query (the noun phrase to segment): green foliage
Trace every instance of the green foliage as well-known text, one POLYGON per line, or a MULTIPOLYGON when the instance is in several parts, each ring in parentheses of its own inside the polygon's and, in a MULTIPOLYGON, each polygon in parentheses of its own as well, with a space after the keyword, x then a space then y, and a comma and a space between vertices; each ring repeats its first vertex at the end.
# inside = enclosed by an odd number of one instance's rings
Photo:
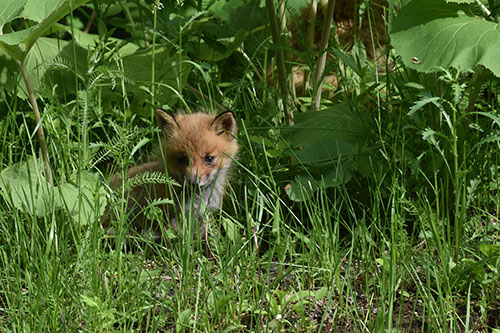
POLYGON ((83 171, 70 175, 67 183, 56 186, 49 185, 40 173, 40 161, 30 156, 27 161, 14 164, 1 171, 0 176, 0 192, 6 202, 25 214, 42 217, 57 211, 67 211, 74 222, 86 224, 99 218, 104 211, 106 201, 104 188, 96 175, 87 171, 83 171))
MULTIPOLYGON (((157 92, 155 96, 156 102, 160 105, 173 105, 179 97, 185 85, 192 66, 184 57, 177 55, 170 57, 171 49, 155 49, 155 56, 158 60, 155 63, 154 74, 158 84, 157 92)), ((135 93, 131 102, 131 109, 133 113, 143 116, 147 116, 151 114, 151 109, 155 107, 145 102, 150 99, 152 92, 147 86, 153 76, 153 69, 151 65, 152 48, 139 50, 130 55, 123 56, 123 69, 125 76, 130 82, 129 89, 135 93)))
POLYGON ((295 119, 295 124, 288 128, 283 128, 284 137, 289 140, 292 151, 292 156, 299 161, 302 172, 298 174, 287 189, 287 193, 293 201, 303 201, 307 199, 318 189, 323 189, 340 186, 347 183, 351 179, 353 171, 357 171, 358 160, 362 152, 366 153, 363 149, 368 142, 372 126, 369 114, 359 109, 351 108, 347 102, 315 113, 310 112, 298 114, 295 119))
MULTIPOLYGON (((482 31, 497 31, 498 1, 488 1, 490 16, 473 0, 439 1, 413 0, 400 10, 392 1, 336 1, 335 19, 338 29, 329 42, 321 101, 319 111, 310 111, 316 87, 307 84, 301 92, 290 86, 310 81, 307 74, 315 72, 320 51, 316 48, 325 11, 320 7, 313 23, 306 20, 304 9, 311 1, 294 0, 276 8, 280 44, 273 44, 264 0, 168 1, 0 1, 5 9, 0 12, 0 148, 0 331, 391 331, 495 331, 499 326, 499 290, 500 86, 494 55, 496 39, 480 39, 482 31), (213 112, 231 109, 238 120, 240 149, 221 210, 207 222, 207 240, 192 239, 198 221, 180 210, 177 229, 161 223, 163 238, 135 232, 133 222, 128 220, 127 189, 149 183, 181 186, 162 172, 150 172, 123 179, 123 185, 111 192, 108 183, 112 174, 122 178, 130 167, 158 158, 160 130, 155 128, 152 110, 157 106, 190 113, 203 106, 213 112), (43 115, 40 123, 27 113, 31 105, 18 73, 18 60, 23 60, 43 115), (53 163, 54 185, 49 185, 41 168, 40 145, 33 135, 42 122, 46 133, 49 157, 53 163), (285 55, 285 87, 277 87, 276 52, 285 55), (113 211, 112 230, 103 229, 100 217, 106 205, 113 211), (393 21, 392 44, 386 44, 387 22, 393 21), (286 109, 294 114, 294 126, 284 126, 286 109), (308 27, 316 38, 305 38, 308 27), (393 46, 401 57, 393 57, 393 46), (477 49, 477 58, 468 51, 477 49)), ((173 203, 171 199, 152 197, 143 214, 154 222, 164 217, 160 207, 173 203)))
MULTIPOLYGON (((38 79, 32 81, 33 90, 41 90, 45 87, 50 86, 62 95, 71 94, 75 94, 74 74, 82 79, 85 77, 87 65, 87 52, 84 48, 67 41, 42 37, 37 40, 36 45, 31 51, 29 55, 26 59, 24 65, 27 70, 29 77, 38 79), (76 56, 75 62, 73 62, 73 50, 75 50, 76 56)), ((18 96, 25 99, 29 98, 25 86, 21 89, 17 86, 18 76, 14 74, 18 71, 18 66, 13 59, 9 59, 8 56, 0 51, 0 60, 4 66, 0 70, 0 85, 11 91, 17 91, 18 96)))
POLYGON ((50 0, 41 2, 35 1, 20 1, 4 0, 0 4, 5 10, 2 15, 0 23, 0 27, 3 34, 0 35, 0 47, 17 61, 23 61, 26 56, 33 45, 44 33, 52 27, 52 25, 65 16, 71 11, 84 4, 87 0, 70 1, 56 0, 50 0), (10 24, 16 17, 22 17, 32 20, 35 24, 26 29, 16 31, 10 24), (23 44, 24 48, 19 45, 23 44))
POLYGON ((407 67, 423 72, 438 71, 442 68, 454 67, 463 71, 468 70, 479 64, 483 65, 490 70, 498 77, 500 77, 500 65, 498 59, 500 39, 500 27, 498 23, 479 18, 472 13, 469 5, 463 5, 452 3, 448 3, 443 0, 413 0, 401 9, 391 28, 391 39, 396 50, 407 67))
POLYGON ((146 172, 137 175, 129 179, 126 185, 131 188, 134 187, 139 186, 143 184, 168 184, 177 186, 181 186, 172 179, 168 177, 162 172, 146 172))

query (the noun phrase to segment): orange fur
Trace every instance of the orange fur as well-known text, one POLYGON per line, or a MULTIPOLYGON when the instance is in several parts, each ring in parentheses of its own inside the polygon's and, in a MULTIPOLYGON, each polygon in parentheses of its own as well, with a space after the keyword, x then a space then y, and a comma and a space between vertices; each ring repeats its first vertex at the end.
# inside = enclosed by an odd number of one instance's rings
MULTIPOLYGON (((172 115, 161 109, 156 109, 156 116, 158 125, 162 131, 162 146, 165 158, 129 169, 127 175, 128 179, 145 172, 166 171, 168 175, 185 186, 169 190, 165 184, 143 184, 129 190, 128 209, 130 213, 128 219, 132 221, 135 228, 141 231, 151 228, 155 235, 159 237, 160 223, 166 224, 176 228, 178 224, 177 217, 182 216, 196 218, 199 223, 199 231, 196 235, 205 238, 205 225, 208 211, 220 209, 224 187, 226 186, 229 168, 238 151, 238 145, 235 138, 237 134, 237 126, 232 112, 225 112, 218 115, 211 115, 203 113, 172 115), (174 201, 175 209, 169 205, 160 205, 163 214, 161 220, 151 220, 146 216, 145 209, 151 201, 159 198, 168 198, 174 201)), ((111 180, 110 187, 115 190, 121 186, 122 179, 115 175, 111 180)), ((105 227, 110 226, 110 215, 108 206, 104 216, 103 223, 105 227)))
POLYGON ((232 113, 223 113, 217 117, 228 117, 228 124, 224 127, 223 119, 219 119, 215 116, 204 113, 199 113, 188 115, 182 115, 172 116, 161 110, 157 110, 157 119, 160 127, 164 132, 165 137, 164 146, 167 158, 167 164, 169 175, 178 181, 189 180, 194 183, 198 182, 202 187, 206 184, 208 176, 219 168, 224 168, 231 163, 230 157, 235 157, 238 150, 238 145, 234 138, 237 133, 237 130, 232 113), (179 164, 176 160, 179 156, 183 156, 187 158, 189 162, 183 165, 179 164), (206 156, 213 156, 215 159, 213 164, 207 165, 204 160, 206 156))

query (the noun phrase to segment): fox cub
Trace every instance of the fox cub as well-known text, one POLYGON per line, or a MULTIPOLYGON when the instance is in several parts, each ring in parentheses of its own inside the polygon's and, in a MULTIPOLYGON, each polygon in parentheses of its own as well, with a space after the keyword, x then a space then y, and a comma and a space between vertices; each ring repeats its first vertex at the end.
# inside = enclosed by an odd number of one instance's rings
MULTIPOLYGON (((228 173, 233 160, 236 156, 239 148, 235 138, 237 134, 237 126, 233 113, 229 111, 214 115, 203 113, 173 115, 162 109, 155 110, 157 123, 161 131, 164 158, 128 169, 127 177, 131 178, 147 172, 163 172, 178 182, 181 186, 168 186, 160 183, 142 184, 127 190, 128 197, 127 206, 128 219, 139 232, 152 231, 155 238, 161 237, 160 230, 160 223, 168 224, 164 227, 178 228, 184 217, 191 218, 200 224, 195 229, 195 238, 206 238, 206 216, 209 211, 220 209, 221 203, 228 177, 228 173), (147 214, 149 204, 156 199, 171 199, 174 204, 162 204, 158 206, 162 212, 161 216, 152 217, 147 214)), ((116 189, 120 188, 122 181, 121 177, 115 175, 111 180, 110 187, 116 189)), ((110 226, 110 210, 108 205, 104 215, 103 224, 105 228, 110 226)))

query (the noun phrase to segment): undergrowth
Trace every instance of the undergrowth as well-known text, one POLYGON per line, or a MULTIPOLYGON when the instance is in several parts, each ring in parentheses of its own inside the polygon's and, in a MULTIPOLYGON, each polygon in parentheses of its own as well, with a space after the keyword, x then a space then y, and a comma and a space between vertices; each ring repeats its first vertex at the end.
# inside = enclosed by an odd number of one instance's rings
MULTIPOLYGON (((274 53, 285 51, 290 81, 301 72, 315 73, 315 48, 300 33, 300 9, 283 7, 277 10, 288 14, 292 43, 275 46, 265 19, 265 9, 257 2, 236 2, 233 21, 220 0, 210 7, 203 3, 90 2, 59 21, 58 29, 40 40, 65 49, 55 55, 31 50, 38 64, 29 68, 42 114, 54 182, 47 184, 36 129, 25 87, 5 52, 0 54, 8 79, 1 81, 0 153, 0 331, 340 331, 498 331, 500 314, 499 137, 499 79, 479 65, 469 72, 451 68, 425 74, 406 67, 389 44, 377 36, 385 31, 370 30, 370 51, 358 35, 348 44, 333 32, 327 54, 320 111, 310 111, 317 86, 306 84, 301 95, 291 86, 286 100, 277 83, 274 53), (127 222, 126 188, 152 181, 180 187, 164 174, 151 173, 123 181, 123 187, 113 192, 108 183, 112 174, 125 175, 128 168, 155 158, 160 136, 153 119, 154 107, 191 112, 201 107, 215 112, 231 109, 238 120, 240 153, 235 163, 221 213, 214 214, 207 228, 207 240, 193 239, 194 222, 187 218, 176 233, 164 226, 164 237, 156 241, 148 234, 136 234, 127 222), (116 212, 113 235, 101 226, 101 217, 107 204, 116 212), (283 100, 294 113, 294 125, 286 127, 283 100)), ((359 29, 377 29, 380 10, 355 1, 359 29)), ((152 219, 155 207, 164 202, 159 197, 152 205, 152 219)))

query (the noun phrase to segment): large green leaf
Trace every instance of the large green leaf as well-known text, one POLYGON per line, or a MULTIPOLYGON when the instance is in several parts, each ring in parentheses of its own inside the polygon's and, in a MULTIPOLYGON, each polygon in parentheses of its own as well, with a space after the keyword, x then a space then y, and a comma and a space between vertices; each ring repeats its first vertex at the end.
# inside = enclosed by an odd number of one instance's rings
POLYGON ((21 14, 27 1, 28 0, 9 0, 5 1, 0 1, 0 35, 2 34, 3 28, 5 24, 11 21, 16 18, 20 17, 21 14))
POLYGON ((80 174, 76 173, 72 174, 68 183, 62 184, 55 188, 57 192, 55 196, 56 200, 56 205, 61 209, 68 211, 73 218, 80 223, 85 224, 92 221, 96 221, 104 212, 106 201, 106 193, 104 188, 101 184, 97 175, 83 169, 80 174), (80 187, 77 186, 79 181, 80 187))
MULTIPOLYGON (((31 80, 32 87, 36 91, 42 82, 46 83, 50 86, 57 86, 57 89, 64 89, 65 93, 75 93, 73 54, 73 42, 42 37, 38 39, 25 61, 24 65, 31 80)), ((18 72, 18 66, 15 61, 5 54, 0 49, 0 85, 13 92, 15 85, 22 88, 17 90, 18 96, 22 98, 27 98, 26 89, 23 81, 19 82, 15 82, 16 75, 12 74, 18 72)), ((81 76, 85 75, 87 68, 87 50, 79 46, 75 46, 77 75, 81 76)))
POLYGON ((400 11, 391 28, 391 36, 392 42, 397 52, 407 66, 422 72, 432 72, 444 68, 453 67, 463 70, 468 70, 480 63, 492 71, 495 75, 500 77, 500 28, 498 24, 474 16, 469 9, 468 5, 448 3, 443 0, 413 0, 400 11))
MULTIPOLYGON (((41 18, 40 22, 24 41, 25 44, 29 47, 41 36, 55 23, 65 16, 71 11, 79 7, 89 0, 66 0, 61 4, 61 0, 50 0, 50 5, 43 7, 44 16, 38 18, 41 18)), ((42 1, 34 0, 29 1, 40 2, 44 3, 48 1, 46 0, 42 1)))
POLYGON ((346 103, 344 103, 322 111, 301 113, 296 115, 295 125, 282 129, 285 138, 289 140, 293 153, 307 168, 290 182, 286 188, 286 192, 292 201, 306 201, 316 190, 339 186, 348 182, 352 177, 351 172, 356 169, 355 161, 358 156, 360 149, 367 141, 372 123, 368 114, 353 107, 346 103))
POLYGON ((26 162, 13 165, 5 169, 0 172, 0 193, 5 199, 9 203, 19 210, 30 215, 45 216, 50 209, 54 205, 54 201, 52 197, 53 191, 53 187, 49 185, 43 176, 41 176, 39 170, 44 169, 35 158, 31 157, 26 162))
POLYGON ((258 27, 266 24, 266 17, 264 8, 252 4, 248 1, 242 0, 233 0, 229 1, 223 0, 218 0, 213 3, 208 10, 211 13, 231 26, 235 31, 242 30, 250 31, 258 27))
POLYGON ((343 103, 322 111, 301 113, 296 115, 294 125, 283 129, 284 136, 291 141, 291 145, 301 162, 305 164, 323 164, 342 157, 353 155, 357 152, 357 147, 363 144, 368 139, 368 132, 371 124, 369 116, 364 112, 356 110, 347 103, 343 103))
POLYGON ((317 179, 309 175, 297 175, 288 185, 285 190, 287 194, 292 201, 304 201, 308 199, 319 189, 325 189, 330 187, 334 187, 345 184, 351 180, 352 176, 350 171, 353 167, 351 161, 337 163, 322 170, 321 174, 317 179))
MULTIPOLYGON (((241 0, 217 0, 212 2, 208 10, 218 20, 211 20, 202 24, 198 28, 203 38, 199 41, 192 41, 186 45, 188 51, 192 53, 195 58, 201 60, 218 61, 228 57, 235 52, 250 35, 255 39, 257 27, 264 27, 267 23, 266 19, 265 8, 256 4, 255 1, 241 0)), ((247 43, 245 49, 251 49, 247 43)))
POLYGON ((3 26, 11 20, 20 15, 39 23, 27 29, 16 31, 0 35, 0 48, 4 49, 9 55, 19 61, 23 59, 33 44, 54 24, 66 15, 71 11, 88 1, 89 0, 42 0, 30 0, 25 4, 23 13, 19 14, 20 5, 13 5, 11 0, 0 0, 0 8, 10 8, 4 15, 5 21, 1 23, 3 26), (26 47, 22 50, 19 46, 22 43, 26 47))
MULTIPOLYGON (((158 104, 172 104, 178 96, 187 82, 187 78, 192 67, 190 63, 186 61, 187 57, 171 56, 169 54, 170 50, 166 48, 157 48, 155 51, 155 81, 159 86, 158 93, 156 99, 158 104)), ((152 80, 152 48, 148 48, 139 50, 132 54, 123 57, 123 67, 127 78, 131 79, 130 86, 134 86, 134 96, 131 107, 133 112, 140 115, 145 116, 149 115, 151 110, 151 106, 145 105, 145 101, 150 99, 149 87, 152 80)))
POLYGON ((223 38, 214 40, 209 43, 208 40, 188 43, 186 47, 187 52, 191 52, 194 58, 199 60, 212 61, 219 61, 228 57, 241 46, 248 33, 246 30, 238 30, 234 36, 227 38, 223 38))
POLYGON ((36 22, 41 22, 51 14, 63 4, 66 0, 42 0, 44 1, 36 0, 27 0, 27 3, 23 12, 23 17, 30 19, 36 22))
MULTIPOLYGON (((0 35, 0 51, 3 50, 7 53, 10 57, 19 61, 23 58, 25 53, 25 49, 20 47, 17 43, 11 43, 11 39, 14 39, 18 37, 11 34, 8 35, 0 35), (6 38, 3 37, 8 37, 6 38)), ((21 31, 20 33, 26 32, 25 36, 29 35, 28 34, 27 31, 21 31)), ((25 37, 23 37, 19 40, 21 40, 25 37)))
POLYGON ((43 167, 39 160, 29 156, 28 161, 18 163, 10 166, 0 172, 0 194, 7 202, 20 211, 33 216, 44 216, 55 211, 64 210, 77 221, 84 223, 95 220, 101 216, 105 207, 105 191, 96 175, 87 171, 82 171, 78 174, 71 175, 69 182, 56 186, 50 185, 40 173, 43 167))

